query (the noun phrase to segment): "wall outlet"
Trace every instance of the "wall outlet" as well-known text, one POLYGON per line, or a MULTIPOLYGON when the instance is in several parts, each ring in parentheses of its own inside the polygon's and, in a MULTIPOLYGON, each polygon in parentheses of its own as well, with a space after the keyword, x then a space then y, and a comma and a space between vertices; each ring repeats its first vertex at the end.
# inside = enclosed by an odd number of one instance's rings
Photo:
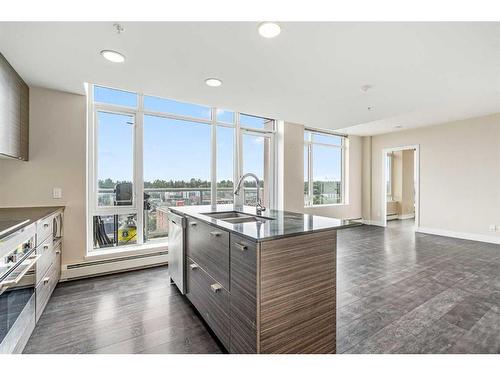
POLYGON ((54 188, 53 189, 53 199, 61 199, 62 197, 62 188, 56 187, 54 188))
POLYGON ((489 231, 491 232, 495 232, 497 230, 497 226, 495 224, 491 224, 490 226, 489 224, 489 231))

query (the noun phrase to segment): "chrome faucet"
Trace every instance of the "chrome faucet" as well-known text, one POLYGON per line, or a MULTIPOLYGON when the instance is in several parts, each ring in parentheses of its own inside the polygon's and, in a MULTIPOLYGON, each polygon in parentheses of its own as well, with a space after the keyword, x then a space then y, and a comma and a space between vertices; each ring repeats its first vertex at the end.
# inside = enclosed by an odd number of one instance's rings
POLYGON ((251 173, 247 173, 242 176, 241 176, 235 189, 234 192, 235 195, 239 195, 242 183, 246 177, 252 177, 256 180, 257 192, 256 215, 261 215, 263 211, 267 210, 265 209, 267 208, 262 205, 260 194, 260 181, 258 177, 255 174, 251 173))

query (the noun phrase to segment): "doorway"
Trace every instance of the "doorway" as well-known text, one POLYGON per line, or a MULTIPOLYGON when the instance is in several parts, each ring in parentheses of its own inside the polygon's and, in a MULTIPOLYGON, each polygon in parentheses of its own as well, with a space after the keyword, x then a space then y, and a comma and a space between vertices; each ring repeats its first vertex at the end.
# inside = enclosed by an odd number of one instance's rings
POLYGON ((411 227, 415 229, 419 227, 419 183, 420 179, 419 172, 419 145, 410 145, 383 149, 382 166, 382 223, 385 228, 390 221, 392 226, 397 219, 398 221, 396 225, 403 225, 406 227, 411 227))

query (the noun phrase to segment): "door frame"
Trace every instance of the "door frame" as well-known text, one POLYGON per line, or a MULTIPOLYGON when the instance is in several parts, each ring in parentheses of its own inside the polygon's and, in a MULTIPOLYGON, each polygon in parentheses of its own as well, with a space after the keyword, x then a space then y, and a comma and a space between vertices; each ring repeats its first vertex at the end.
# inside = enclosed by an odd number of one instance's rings
POLYGON ((386 160, 389 152, 409 150, 415 150, 414 159, 414 175, 415 197, 415 227, 419 229, 420 223, 420 149, 418 144, 416 145, 410 145, 387 148, 382 149, 382 170, 381 193, 381 215, 382 213, 381 223, 383 227, 387 227, 387 205, 386 182, 387 173, 386 166, 387 165, 386 160))

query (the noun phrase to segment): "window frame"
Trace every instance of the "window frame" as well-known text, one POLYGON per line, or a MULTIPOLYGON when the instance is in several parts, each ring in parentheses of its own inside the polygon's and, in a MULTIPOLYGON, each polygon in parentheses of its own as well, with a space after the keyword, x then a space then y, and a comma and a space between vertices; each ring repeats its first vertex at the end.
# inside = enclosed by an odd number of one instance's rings
POLYGON ((273 122, 272 129, 257 129, 240 126, 239 121, 240 112, 209 106, 211 113, 210 119, 199 118, 149 110, 144 109, 144 93, 137 93, 119 88, 114 88, 102 85, 87 83, 85 87, 87 92, 87 194, 86 211, 87 235, 86 258, 102 257, 104 254, 111 255, 115 253, 142 253, 148 249, 168 246, 168 237, 144 242, 144 229, 143 200, 144 193, 143 156, 143 145, 144 116, 155 116, 170 119, 206 124, 210 126, 210 175, 211 189, 210 193, 211 205, 217 204, 217 130, 219 126, 234 129, 233 152, 233 181, 234 187, 242 174, 242 135, 248 133, 267 137, 270 141, 268 181, 267 188, 267 195, 269 199, 269 207, 273 208, 277 201, 274 186, 276 186, 275 159, 276 152, 275 147, 276 120, 260 116, 250 115, 257 117, 261 117, 273 122), (121 115, 130 115, 134 117, 133 148, 133 204, 129 206, 98 206, 98 115, 99 111, 121 115), (137 244, 99 249, 93 249, 93 216, 116 215, 122 214, 137 214, 137 244), (137 94, 137 107, 132 107, 100 102, 94 102, 94 90, 96 86, 117 90, 131 92, 137 94), (234 123, 228 123, 217 120, 217 109, 234 112, 234 123))
POLYGON ((317 207, 332 206, 345 205, 347 196, 346 191, 347 184, 346 181, 346 153, 348 138, 346 135, 332 133, 309 128, 304 128, 304 154, 307 150, 307 181, 303 182, 308 184, 308 194, 304 196, 304 208, 317 207), (327 147, 341 150, 341 198, 339 203, 314 204, 314 195, 313 188, 314 180, 313 175, 314 169, 314 145, 318 145, 322 147, 327 147), (314 141, 314 134, 325 136, 339 137, 341 141, 340 145, 318 142, 314 141), (306 132, 308 136, 306 140, 306 132))

